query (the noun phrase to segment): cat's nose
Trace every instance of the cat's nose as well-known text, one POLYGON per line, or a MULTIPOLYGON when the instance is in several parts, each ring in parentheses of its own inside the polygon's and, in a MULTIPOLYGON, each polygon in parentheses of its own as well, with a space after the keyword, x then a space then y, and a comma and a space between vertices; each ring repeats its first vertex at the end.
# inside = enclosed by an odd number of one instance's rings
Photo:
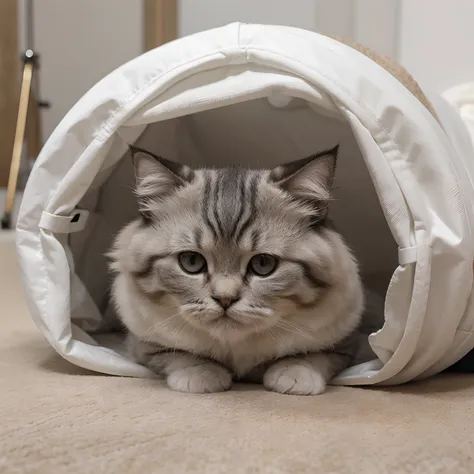
POLYGON ((225 310, 227 309, 239 300, 241 298, 238 296, 233 297, 225 296, 220 296, 218 297, 212 296, 212 299, 217 303, 225 310))

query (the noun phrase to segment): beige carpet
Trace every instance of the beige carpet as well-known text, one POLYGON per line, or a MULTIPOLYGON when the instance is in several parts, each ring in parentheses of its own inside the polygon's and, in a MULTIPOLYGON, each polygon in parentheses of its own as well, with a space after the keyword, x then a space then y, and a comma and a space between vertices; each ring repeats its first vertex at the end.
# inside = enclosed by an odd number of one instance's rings
POLYGON ((11 238, 0 233, 0 268, 1 326, 0 335, 0 473, 7 473, 255 473, 349 473, 353 474, 444 473, 474 473, 474 376, 443 376, 426 382, 388 390, 334 388, 324 395, 312 398, 287 396, 264 392, 259 387, 245 386, 224 394, 197 396, 173 393, 157 382, 95 375, 74 367, 56 356, 30 320, 21 295, 11 238))

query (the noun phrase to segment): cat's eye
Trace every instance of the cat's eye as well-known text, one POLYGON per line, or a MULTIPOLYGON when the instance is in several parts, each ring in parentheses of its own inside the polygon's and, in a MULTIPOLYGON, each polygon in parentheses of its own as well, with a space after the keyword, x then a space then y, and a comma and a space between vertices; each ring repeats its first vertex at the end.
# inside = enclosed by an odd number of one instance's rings
POLYGON ((258 254, 253 257, 249 262, 248 266, 248 270, 254 274, 261 277, 266 277, 272 274, 276 269, 278 265, 278 259, 272 255, 266 254, 258 254))
POLYGON ((181 269, 187 273, 192 274, 196 274, 204 272, 207 268, 207 264, 206 260, 204 256, 197 252, 190 251, 186 251, 178 254, 178 261, 181 269))

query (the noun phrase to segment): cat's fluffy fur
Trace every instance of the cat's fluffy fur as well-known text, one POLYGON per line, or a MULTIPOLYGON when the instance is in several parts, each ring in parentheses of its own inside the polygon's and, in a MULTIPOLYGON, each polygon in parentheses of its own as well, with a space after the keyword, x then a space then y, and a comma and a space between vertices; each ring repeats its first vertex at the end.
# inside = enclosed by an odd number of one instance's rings
POLYGON ((119 315, 129 331, 129 348, 132 356, 165 378, 170 388, 187 392, 213 392, 230 389, 233 380, 261 381, 267 389, 283 393, 309 395, 323 392, 328 381, 350 363, 353 353, 351 338, 360 321, 363 305, 363 293, 356 262, 339 234, 327 224, 327 210, 337 153, 336 148, 271 170, 251 170, 239 168, 193 170, 137 149, 132 149, 137 177, 137 189, 141 218, 127 225, 118 235, 110 255, 114 273, 113 296, 119 315), (277 269, 266 278, 249 271, 249 261, 255 254, 269 254, 279 259, 277 269), (206 271, 190 275, 180 267, 178 256, 185 251, 198 252, 206 258, 206 271))

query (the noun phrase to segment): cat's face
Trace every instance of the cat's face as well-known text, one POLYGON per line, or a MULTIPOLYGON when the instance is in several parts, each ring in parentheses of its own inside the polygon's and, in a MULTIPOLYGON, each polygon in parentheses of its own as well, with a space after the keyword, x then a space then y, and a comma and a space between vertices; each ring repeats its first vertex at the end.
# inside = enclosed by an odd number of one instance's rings
POLYGON ((193 170, 150 155, 140 150, 133 150, 138 181, 137 190, 142 220, 133 227, 124 261, 142 295, 156 305, 157 323, 163 315, 177 314, 193 327, 203 330, 223 341, 240 339, 253 332, 270 331, 273 326, 289 325, 287 315, 314 307, 332 284, 331 266, 334 256, 325 222, 330 187, 333 177, 337 149, 269 171, 258 171, 239 168, 193 170))

